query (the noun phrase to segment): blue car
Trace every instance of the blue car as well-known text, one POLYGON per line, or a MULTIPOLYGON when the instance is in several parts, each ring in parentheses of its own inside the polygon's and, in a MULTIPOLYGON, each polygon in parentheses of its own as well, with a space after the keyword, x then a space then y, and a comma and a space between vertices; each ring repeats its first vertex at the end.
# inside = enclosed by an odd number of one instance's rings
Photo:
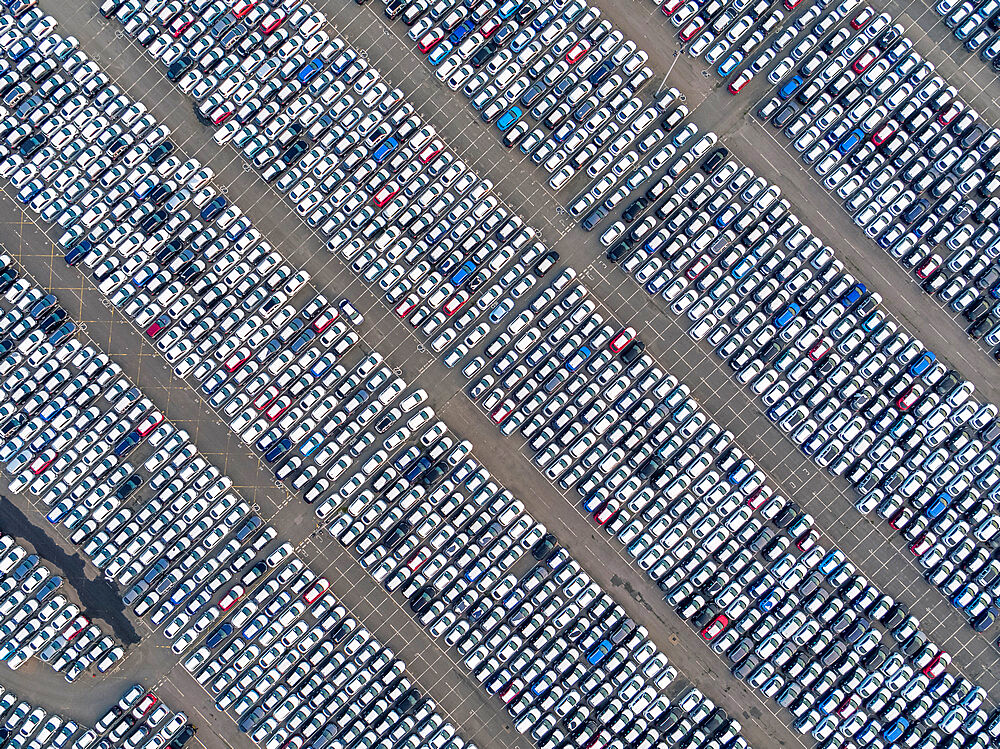
POLYGON ((418 475, 428 468, 431 464, 430 459, 423 455, 404 475, 408 481, 414 481, 418 475))
POLYGON ((612 649, 612 644, 610 640, 604 639, 593 648, 587 655, 587 660, 589 664, 596 665, 609 655, 612 649))
POLYGON ((264 456, 267 462, 274 462, 290 448, 292 443, 290 439, 286 437, 271 448, 264 456))
POLYGON ((120 458, 126 456, 134 450, 137 445, 141 442, 142 437, 137 430, 133 430, 121 440, 117 444, 114 449, 114 455, 120 458))
POLYGON ((936 359, 935 355, 929 351, 925 351, 909 366, 909 373, 913 376, 920 376, 932 366, 936 359))
POLYGON ((447 40, 450 44, 455 45, 459 44, 464 38, 475 30, 475 23, 472 19, 467 19, 454 30, 449 36, 447 40))
POLYGON ((376 163, 381 163, 391 155, 399 145, 398 141, 394 137, 390 137, 383 141, 379 146, 374 153, 373 157, 376 163))
POLYGON ((28 314, 36 319, 53 308, 57 302, 57 297, 51 294, 47 294, 34 304, 31 308, 28 314))
POLYGON ((605 79, 609 77, 613 71, 615 66, 612 62, 606 61, 597 68, 589 75, 588 80, 594 88, 603 83, 605 79))
POLYGON ((206 221, 210 221, 216 217, 227 206, 227 201, 225 197, 220 195, 211 200, 208 204, 203 207, 200 214, 201 218, 206 221))
POLYGON ((293 353, 297 353, 318 335, 315 330, 309 329, 300 334, 296 340, 290 345, 290 349, 293 353))
POLYGON ((857 128, 846 136, 837 147, 838 152, 844 156, 860 143, 863 136, 863 131, 859 128, 857 128))
POLYGON ((568 371, 573 372, 586 361, 592 353, 592 351, 588 346, 584 345, 572 356, 567 360, 566 367, 568 371))
POLYGON ((821 561, 817 568, 820 573, 828 577, 841 563, 840 554, 835 550, 828 553, 821 561))
POLYGON ((215 629, 206 640, 205 645, 209 648, 213 648, 220 644, 222 640, 233 632, 233 628, 231 624, 226 622, 215 629))
POLYGON ((85 258, 93 248, 93 242, 87 238, 79 242, 75 245, 65 254, 64 259, 67 264, 71 266, 75 266, 85 258))
POLYGON ((263 522, 260 517, 254 516, 249 519, 241 529, 237 532, 236 537, 238 541, 242 542, 261 526, 263 522))
POLYGON ((789 99, 803 83, 803 77, 796 75, 779 89, 778 93, 779 97, 783 100, 789 99))
POLYGON ((322 58, 315 58, 315 59, 306 64, 297 74, 297 80, 302 83, 306 83, 318 74, 323 68, 323 62, 322 58))
POLYGON ((782 328, 788 325, 793 320, 800 310, 798 303, 791 303, 784 308, 775 319, 775 328, 782 328))
POLYGON ((926 507, 925 512, 928 518, 936 518, 942 514, 949 506, 951 497, 948 493, 942 492, 934 498, 932 502, 926 507))
POLYGON ((477 267, 476 263, 470 260, 462 264, 456 272, 452 276, 450 280, 451 283, 457 285, 461 283, 473 273, 474 273, 477 267))
POLYGON ((497 121, 496 125, 501 132, 508 130, 513 125, 522 117, 523 111, 517 106, 513 106, 504 113, 497 121))
POLYGON ((864 284, 860 283, 857 283, 845 293, 841 300, 842 305, 846 308, 849 307, 858 301, 867 290, 864 284))
POLYGON ((436 66, 440 64, 449 55, 453 48, 452 44, 446 41, 445 42, 439 43, 428 56, 427 58, 431 65, 436 66))

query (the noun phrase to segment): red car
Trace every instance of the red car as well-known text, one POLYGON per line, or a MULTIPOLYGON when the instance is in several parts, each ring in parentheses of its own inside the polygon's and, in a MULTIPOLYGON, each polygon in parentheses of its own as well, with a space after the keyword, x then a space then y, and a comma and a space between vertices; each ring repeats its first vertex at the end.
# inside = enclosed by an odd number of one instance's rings
POLYGON ((339 318, 339 311, 334 307, 330 307, 321 314, 312 324, 313 328, 318 332, 321 333, 331 324, 339 318))
POLYGON ((485 21, 478 31, 484 39, 488 39, 502 26, 502 20, 498 15, 494 15, 485 21))
POLYGON ((251 353, 250 349, 242 348, 226 359, 223 366, 228 372, 232 372, 239 368, 249 357, 251 353))
POLYGON ((216 126, 224 123, 233 116, 235 110, 225 105, 221 105, 212 112, 211 120, 216 126))
POLYGON ((444 304, 443 309, 446 315, 451 316, 461 309, 463 305, 467 302, 471 295, 466 290, 460 290, 454 295, 444 304))
POLYGON ((802 534, 797 540, 795 545, 801 552, 806 552, 813 548, 819 539, 819 532, 813 529, 811 529, 802 534))
POLYGON ((661 6, 661 10, 664 15, 671 16, 686 0, 665 0, 661 6))
POLYGON ((141 422, 135 427, 140 436, 144 437, 164 421, 165 417, 162 412, 154 410, 145 416, 141 422))
POLYGON ((727 90, 734 95, 738 94, 747 83, 752 80, 753 74, 748 70, 744 70, 740 75, 729 84, 727 90))
POLYGON ((411 295, 403 300, 395 309, 396 314, 401 318, 405 318, 415 307, 419 298, 415 298, 414 295, 411 295))
POLYGON ((267 419, 273 422, 286 412, 288 408, 292 405, 293 401, 291 397, 286 395, 281 397, 270 406, 264 414, 267 419))
POLYGON ((962 112, 963 107, 957 100, 953 102, 939 114, 938 119, 942 125, 948 125, 962 112))
POLYGON ((154 338, 160 334, 165 328, 165 324, 161 324, 159 321, 155 321, 146 328, 145 334, 150 338, 154 338))
POLYGON ((434 139, 422 149, 418 155, 419 160, 425 165, 438 155, 443 149, 443 142, 438 139, 434 139))
POLYGON ((719 614, 700 631, 701 638, 706 642, 710 642, 725 630, 729 623, 727 616, 723 614, 719 614))
POLYGON ((918 388, 916 384, 907 388, 896 401, 896 405, 899 410, 904 412, 910 409, 919 399, 922 394, 922 390, 918 388))
POLYGON ((889 524, 894 530, 900 530, 905 527, 913 515, 913 511, 911 509, 903 507, 895 512, 890 519, 889 524))
POLYGON ((940 266, 942 259, 940 255, 933 254, 928 257, 916 268, 915 273, 919 278, 926 279, 940 266))
POLYGON ((276 9, 267 14, 261 24, 260 28, 263 34, 268 35, 272 33, 280 27, 282 23, 286 20, 287 14, 280 9, 276 9))
POLYGON ((82 616, 78 616, 62 631, 62 636, 68 640, 72 640, 82 632, 89 624, 89 619, 82 616))
POLYGON ((145 715, 158 701, 157 697, 151 693, 147 693, 140 701, 136 707, 136 712, 140 715, 145 715))
POLYGON ((425 34, 418 42, 418 47, 422 53, 428 53, 436 47, 444 38, 444 32, 440 29, 432 29, 425 34))
POLYGON ((925 676, 934 679, 941 675, 951 663, 951 656, 947 653, 943 651, 939 651, 935 657, 931 661, 922 671, 925 676))
POLYGON ((634 338, 636 333, 635 329, 631 327, 626 327, 610 342, 609 347, 612 352, 617 353, 624 349, 634 338))
POLYGON ((244 588, 240 585, 236 585, 228 591, 224 597, 220 600, 218 605, 221 611, 228 611, 240 598, 244 592, 244 588))
POLYGON ((399 189, 392 183, 383 186, 373 197, 374 204, 379 207, 383 207, 395 196, 399 189))
POLYGON ((514 401, 510 399, 505 399, 491 414, 491 418, 494 423, 498 425, 505 421, 512 413, 516 405, 514 401))
POLYGON ((875 14, 874 10, 870 6, 866 6, 862 11, 851 20, 850 24, 853 29, 858 30, 862 29, 871 21, 875 14))
POLYGON ((747 500, 747 505, 753 509, 759 509, 770 499, 770 490, 766 491, 762 488, 755 491, 747 500))
POLYGON ((708 268, 711 262, 711 257, 707 254, 703 254, 690 265, 685 273, 685 277, 689 280, 695 280, 708 268))
POLYGON ((606 524, 618 511, 618 505, 616 501, 611 500, 603 507, 594 513, 595 522, 602 526, 606 524))
POLYGON ((232 7, 232 11, 236 19, 244 18, 256 4, 257 0, 237 0, 232 7))
POLYGON ((871 66, 878 57, 878 52, 873 48, 869 48, 853 63, 852 68, 856 74, 861 74, 871 66))
POLYGON ((872 136, 871 140, 876 145, 880 145, 887 141, 896 131, 897 126, 894 120, 891 120, 886 123, 874 134, 872 136))
POLYGON ((57 457, 57 453, 52 450, 47 450, 35 458, 30 465, 30 469, 34 475, 38 475, 50 466, 57 457))
POLYGON ((566 54, 565 59, 569 64, 574 64, 580 60, 589 49, 590 45, 587 40, 581 40, 575 44, 566 54))
POLYGON ((192 13, 186 12, 181 15, 172 21, 168 29, 169 32, 173 38, 177 39, 192 25, 195 19, 192 13))
POLYGON ((931 548, 932 544, 931 540, 927 536, 927 534, 922 534, 909 547, 910 551, 916 556, 921 556, 927 552, 931 548))
POLYGON ((303 599, 306 603, 313 604, 329 587, 329 581, 324 578, 319 578, 314 583, 303 595, 303 599))
POLYGON ((691 40, 703 30, 707 24, 706 20, 700 16, 696 16, 680 31, 678 35, 681 40, 686 42, 691 40))
POLYGON ((272 384, 258 396, 253 402, 254 407, 260 410, 266 409, 275 398, 279 395, 281 391, 276 385, 272 384))
POLYGON ((788 10, 794 10, 803 0, 784 0, 784 7, 788 10))
POLYGON ((807 354, 810 359, 817 362, 830 348, 829 341, 824 337, 810 348, 807 354))

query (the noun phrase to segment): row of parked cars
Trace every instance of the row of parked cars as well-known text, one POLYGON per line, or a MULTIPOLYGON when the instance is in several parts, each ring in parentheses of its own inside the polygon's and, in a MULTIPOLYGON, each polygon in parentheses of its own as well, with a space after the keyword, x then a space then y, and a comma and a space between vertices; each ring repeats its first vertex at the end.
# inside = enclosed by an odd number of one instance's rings
POLYGON ((452 725, 440 717, 431 698, 422 697, 404 673, 404 665, 336 600, 326 579, 318 576, 294 555, 285 558, 280 568, 269 561, 269 570, 250 586, 222 599, 223 618, 183 664, 214 698, 218 709, 229 712, 252 741, 267 748, 342 745, 451 749, 476 746, 463 740, 452 725))
POLYGON ((39 749, 181 749, 189 743, 197 731, 182 712, 172 713, 155 694, 137 684, 130 687, 117 702, 98 721, 94 728, 88 728, 76 722, 19 699, 13 692, 0 688, 0 736, 6 746, 39 749))
POLYGON ((80 608, 58 592, 63 581, 38 556, 17 543, 11 536, 0 535, 0 654, 0 658, 12 669, 16 670, 34 656, 50 664, 56 671, 65 672, 66 681, 74 681, 92 664, 103 674, 125 654, 123 648, 82 615, 80 608))
POLYGON ((668 694, 679 694, 676 671, 622 608, 595 583, 565 549, 468 452, 434 453, 425 435, 413 446, 387 440, 378 452, 391 447, 392 459, 384 472, 373 476, 362 468, 339 485, 351 499, 333 509, 316 508, 331 532, 389 592, 398 592, 427 631, 456 650, 463 663, 488 693, 496 695, 521 731, 541 747, 616 746, 653 747, 665 739, 679 746, 697 746, 714 739, 714 746, 746 746, 737 724, 694 689, 673 708, 668 694))
MULTIPOLYGON (((273 148, 265 159, 257 159, 255 150, 241 150, 280 189, 287 190, 295 201, 303 193, 294 186, 306 183, 311 191, 322 178, 316 196, 332 192, 329 205, 344 205, 335 222, 324 221, 319 230, 332 235, 328 247, 340 253, 367 283, 377 283, 399 315, 428 334, 441 326, 470 298, 472 291, 494 280, 484 293, 495 296, 519 280, 519 289, 550 268, 556 257, 531 240, 535 234, 489 195, 490 183, 475 176, 436 139, 431 128, 421 127, 411 107, 401 100, 401 92, 357 71, 367 65, 361 57, 358 65, 339 73, 333 68, 317 78, 311 91, 334 103, 302 143, 307 152, 299 163, 276 162, 273 148), (359 143, 349 150, 354 134, 344 134, 344 127, 360 122, 379 124, 376 138, 359 143), (388 136, 393 123, 401 127, 388 136)), ((240 114, 217 133, 223 141, 229 138, 241 148, 257 126, 250 122, 240 124, 240 114)), ((276 104, 264 113, 300 132, 303 123, 291 123, 276 104)))
MULTIPOLYGON (((445 345, 447 345, 447 341, 445 341, 445 345)), ((443 349, 443 346, 442 347, 443 349)))
POLYGON ((975 1, 969 0, 942 0, 935 5, 935 10, 941 17, 942 23, 951 30, 955 38, 963 43, 963 47, 970 53, 977 53, 982 62, 990 65, 994 72, 1000 72, 1000 32, 1000 17, 997 6, 988 0, 975 1))
POLYGON ((484 122, 495 124, 506 147, 519 146, 520 152, 553 173, 550 185, 554 190, 563 187, 581 167, 608 154, 609 137, 599 133, 615 132, 639 111, 641 103, 636 95, 653 74, 645 65, 648 55, 642 51, 607 19, 601 20, 601 11, 581 0, 566 2, 454 2, 414 2, 388 3, 385 12, 388 17, 399 17, 409 28, 408 35, 437 70, 435 76, 453 90, 461 90, 484 122))
POLYGON ((892 17, 884 13, 865 25, 860 14, 841 30, 832 27, 811 47, 800 45, 773 70, 769 79, 778 85, 776 91, 757 111, 791 141, 795 154, 813 168, 862 230, 905 268, 912 271, 921 287, 945 304, 970 337, 979 340, 995 354, 1000 353, 1000 269, 996 262, 1000 238, 995 221, 1000 202, 994 195, 1000 185, 1000 134, 959 98, 956 91, 913 48, 901 25, 889 26, 892 17))
MULTIPOLYGON (((255 669, 241 674, 238 697, 246 703, 238 715, 241 727, 266 747, 286 746, 294 737, 297 747, 321 728, 331 737, 342 727, 333 714, 324 717, 307 705, 326 680, 317 676, 293 693, 289 671, 299 658, 310 656, 319 665, 357 624, 328 594, 329 582, 307 570, 291 551, 233 490, 231 480, 199 455, 185 432, 176 430, 158 411, 149 411, 144 398, 106 357, 74 340, 14 369, 10 355, 0 367, 11 373, 0 385, 7 395, 15 382, 40 383, 38 407, 46 414, 54 407, 62 423, 48 422, 60 449, 41 461, 27 489, 50 507, 49 521, 65 525, 70 537, 109 579, 123 585, 125 604, 164 633, 179 656, 198 648, 184 662, 193 671, 224 643, 229 660, 238 652, 246 664, 221 668, 215 691, 219 692, 225 674, 235 674, 256 663, 255 669), (88 429, 74 430, 74 416, 88 405, 88 429), (318 621, 310 623, 300 617, 311 606, 318 621), (295 732, 308 718, 312 729, 295 732), (85 443, 98 446, 81 455, 85 443)), ((138 732, 129 740, 126 725, 113 740, 124 738, 128 749, 140 748, 150 731, 138 732)), ((352 735, 375 737, 385 731, 374 723, 365 729, 354 726, 352 735)), ((0 408, 11 412, 5 425, 22 411, 8 394, 0 408)), ((0 568, 19 563, 12 547, 0 560, 0 568)), ((365 643, 367 631, 355 632, 356 649, 365 643)), ((434 746, 463 747, 460 738, 434 746)), ((398 678, 387 688, 408 690, 398 678)), ((26 432, 22 437, 34 445, 35 432, 26 432)), ((0 604, 0 613, 8 606, 6 597, 0 604)), ((324 699, 335 691, 325 686, 324 699)))
MULTIPOLYGON (((810 3, 799 0, 785 0, 781 4, 744 0, 709 0, 705 2, 678 0, 654 0, 663 14, 678 31, 678 38, 688 54, 695 58, 703 58, 719 76, 730 81, 728 89, 731 94, 738 94, 754 77, 767 69, 789 45, 795 45, 824 23, 820 17, 839 19, 851 14, 860 4, 860 0, 847 0, 835 5, 825 0, 810 3)), ((863 18, 870 20, 876 13, 866 5, 860 11, 863 18)))
MULTIPOLYGON (((698 407, 683 384, 659 370, 645 353, 625 365, 607 336, 602 347, 582 360, 566 360, 550 377, 526 377, 523 386, 556 383, 541 399, 516 393, 504 412, 536 414, 517 422, 536 463, 554 483, 578 496, 597 524, 624 543, 627 555, 658 584, 668 603, 693 624, 718 653, 726 655, 735 674, 794 712, 797 728, 832 746, 853 736, 885 745, 905 733, 916 745, 935 746, 942 736, 935 725, 947 715, 948 730, 982 746, 988 745, 987 725, 1000 732, 983 706, 986 691, 971 683, 945 673, 951 657, 930 640, 904 606, 878 591, 839 550, 823 550, 812 517, 771 490, 751 460, 698 407), (899 723, 896 690, 920 672, 924 672, 900 699, 935 706, 926 722, 909 712, 906 724, 899 723), (857 694, 868 667, 873 673, 892 656, 893 686, 882 689, 877 675, 857 694), (966 704, 959 704, 971 691, 976 695, 966 704)), ((476 399, 487 391, 477 384, 469 392, 476 399)), ((498 364, 512 367, 511 360, 497 356, 498 364)), ((531 372, 528 366, 513 381, 531 372)))
POLYGON ((687 173, 665 173, 655 185, 661 195, 642 194, 601 237, 609 259, 618 262, 650 292, 663 296, 675 314, 688 316, 692 338, 707 341, 728 363, 738 381, 763 399, 769 415, 816 463, 856 485, 861 496, 857 507, 864 512, 877 511, 904 534, 913 553, 922 558, 928 577, 978 629, 988 628, 996 618, 995 591, 973 578, 992 557, 998 523, 992 494, 996 406, 973 401, 973 386, 947 367, 885 315, 879 295, 870 293, 794 215, 778 190, 718 149, 687 173), (953 547, 961 548, 962 560, 942 557, 953 547), (969 556, 972 572, 959 563, 969 556))

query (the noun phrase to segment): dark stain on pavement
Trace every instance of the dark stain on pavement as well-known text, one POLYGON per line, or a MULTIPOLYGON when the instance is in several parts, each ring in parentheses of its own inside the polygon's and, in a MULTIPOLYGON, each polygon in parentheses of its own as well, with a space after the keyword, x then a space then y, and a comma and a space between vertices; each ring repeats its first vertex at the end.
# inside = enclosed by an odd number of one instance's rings
POLYGON ((40 557, 54 566, 56 574, 61 574, 67 584, 74 588, 83 607, 83 614, 91 619, 98 618, 108 623, 117 638, 126 646, 139 643, 140 636, 125 615, 123 602, 115 586, 99 575, 91 580, 86 575, 84 561, 79 555, 69 555, 39 527, 30 521, 6 496, 0 495, 0 528, 12 535, 29 543, 40 557))

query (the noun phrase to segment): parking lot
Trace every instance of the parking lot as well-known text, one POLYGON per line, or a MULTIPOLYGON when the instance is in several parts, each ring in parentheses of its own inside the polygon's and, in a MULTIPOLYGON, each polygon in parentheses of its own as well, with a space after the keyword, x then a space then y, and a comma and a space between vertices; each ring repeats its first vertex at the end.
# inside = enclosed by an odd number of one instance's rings
MULTIPOLYGON (((851 490, 798 453, 705 345, 693 342, 665 301, 649 297, 634 281, 605 260, 593 234, 583 233, 565 212, 566 201, 589 181, 579 178, 555 195, 544 173, 488 136, 464 97, 440 85, 398 26, 384 20, 378 6, 319 5, 346 39, 367 51, 368 58, 469 165, 492 180, 508 206, 523 217, 578 275, 603 314, 632 325, 654 359, 687 384, 700 405, 734 435, 775 487, 810 512, 827 540, 844 551, 875 586, 906 604, 920 617, 922 630, 954 657, 954 669, 993 692, 1000 681, 1000 659, 990 631, 980 635, 922 579, 916 565, 899 563, 906 546, 888 527, 858 515, 851 490)), ((457 370, 443 367, 419 334, 400 321, 375 287, 362 282, 309 230, 277 191, 268 187, 231 148, 218 148, 181 93, 163 80, 162 70, 91 8, 48 8, 122 87, 171 127, 177 148, 212 168, 229 202, 237 202, 285 259, 308 271, 328 298, 349 297, 365 316, 358 329, 365 344, 381 352, 395 371, 427 392, 440 417, 475 446, 475 454, 561 542, 600 586, 612 593, 684 675, 743 724, 743 734, 754 747, 799 742, 783 716, 726 673, 729 667, 698 642, 698 633, 668 613, 657 592, 618 547, 612 557, 587 516, 565 506, 580 499, 550 484, 530 462, 531 450, 514 451, 517 441, 501 437, 465 394, 467 381, 457 370)), ((468 739, 480 746, 522 746, 526 740, 460 663, 434 640, 340 546, 321 533, 309 508, 273 480, 273 468, 252 453, 202 399, 191 399, 191 386, 165 366, 161 354, 75 270, 64 265, 60 249, 33 224, 34 215, 5 197, 0 244, 60 300, 76 320, 86 323, 86 335, 111 353, 171 421, 185 428, 204 454, 232 476, 236 487, 319 574, 325 574, 338 598, 406 663, 407 670, 468 739)), ((760 98, 751 87, 736 101, 683 54, 674 57, 673 41, 657 35, 656 5, 624 4, 603 6, 606 14, 647 52, 654 75, 644 94, 659 90, 669 69, 669 84, 683 91, 693 120, 719 134, 742 162, 781 187, 795 211, 883 301, 892 315, 976 385, 977 398, 998 401, 992 360, 977 345, 955 335, 954 324, 850 220, 776 139, 745 111, 760 98)), ((196 738, 206 746, 237 746, 246 741, 177 664, 170 649, 146 639, 108 679, 98 680, 97 704, 82 704, 73 717, 91 722, 132 681, 155 684, 170 706, 193 712, 221 738, 204 731, 196 738)), ((930 35, 915 42, 989 121, 995 121, 996 103, 989 96, 992 72, 953 49, 942 55, 936 16, 910 7, 906 12, 930 35)), ((4 684, 44 706, 63 692, 63 684, 33 668, 5 675, 4 684)), ((40 512, 15 497, 29 518, 40 512)))

